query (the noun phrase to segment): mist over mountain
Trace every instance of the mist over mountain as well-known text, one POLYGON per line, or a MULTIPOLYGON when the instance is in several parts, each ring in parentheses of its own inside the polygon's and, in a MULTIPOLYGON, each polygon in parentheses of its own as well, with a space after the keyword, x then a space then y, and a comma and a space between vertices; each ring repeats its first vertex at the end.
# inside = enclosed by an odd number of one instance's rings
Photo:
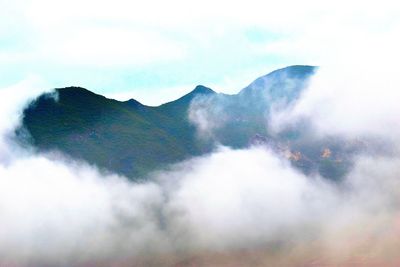
POLYGON ((0 265, 21 267, 66 266, 79 267, 194 266, 355 266, 398 266, 399 167, 398 128, 376 130, 377 121, 371 126, 364 123, 376 112, 384 112, 383 122, 390 123, 398 112, 389 100, 385 106, 376 105, 371 114, 357 113, 358 108, 369 105, 362 97, 351 112, 359 117, 319 115, 328 107, 335 113, 341 110, 348 94, 332 94, 322 91, 331 85, 332 71, 305 66, 291 66, 262 77, 235 95, 219 94, 204 86, 198 86, 190 93, 176 100, 157 107, 146 106, 133 99, 123 102, 106 98, 79 87, 62 88, 43 94, 28 81, 0 91, 1 98, 10 100, 0 106, 0 148, 0 213, 2 220, 0 239, 0 265), (355 128, 339 127, 344 120, 355 128), (329 120, 329 125, 321 124, 320 118, 329 120))
POLYGON ((363 144, 338 138, 318 138, 312 135, 305 122, 277 133, 269 126, 271 114, 294 105, 317 68, 310 66, 291 66, 273 72, 257 79, 235 95, 217 93, 211 89, 201 85, 197 86, 193 91, 174 101, 158 106, 147 106, 134 99, 122 102, 106 98, 81 87, 71 87, 56 89, 54 93, 43 94, 24 109, 22 126, 17 130, 20 141, 32 142, 39 151, 59 151, 77 159, 82 159, 103 169, 124 175, 135 180, 143 179, 150 171, 158 170, 174 163, 211 152, 218 144, 236 149, 244 148, 254 145, 264 145, 273 148, 290 161, 303 172, 309 174, 315 172, 332 179, 340 179, 350 165, 350 157, 363 144))

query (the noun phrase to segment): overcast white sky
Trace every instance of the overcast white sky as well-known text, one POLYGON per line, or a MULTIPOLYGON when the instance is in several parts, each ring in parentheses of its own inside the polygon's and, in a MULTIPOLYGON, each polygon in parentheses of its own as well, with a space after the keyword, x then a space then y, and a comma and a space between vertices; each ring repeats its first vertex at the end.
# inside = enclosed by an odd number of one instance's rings
MULTIPOLYGON (((165 1, 146 0, 140 1, 116 0, 112 1, 78 0, 59 1, 47 0, 0 0, 0 87, 8 86, 33 75, 42 80, 50 87, 62 87, 72 85, 82 86, 96 92, 123 99, 132 97, 147 104, 158 104, 175 98, 191 90, 197 83, 211 87, 215 90, 230 93, 237 92, 257 77, 277 68, 295 64, 325 65, 351 54, 361 58, 367 56, 363 44, 377 39, 386 34, 393 35, 398 29, 399 5, 394 1, 258 1, 254 0, 246 1, 181 1, 177 0, 165 1)), ((377 43, 376 49, 385 49, 377 43)))

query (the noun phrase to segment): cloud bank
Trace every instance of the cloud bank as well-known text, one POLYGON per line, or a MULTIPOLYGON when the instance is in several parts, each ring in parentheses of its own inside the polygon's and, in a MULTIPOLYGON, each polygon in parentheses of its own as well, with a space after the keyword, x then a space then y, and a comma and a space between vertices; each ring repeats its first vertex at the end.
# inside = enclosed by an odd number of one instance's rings
MULTIPOLYGON (((331 265, 396 266, 399 260, 397 253, 399 228, 399 167, 400 159, 397 155, 386 157, 371 154, 359 155, 352 170, 341 184, 333 184, 317 175, 306 176, 292 168, 289 162, 265 147, 251 147, 242 151, 221 147, 211 154, 174 165, 168 169, 151 175, 149 183, 135 184, 120 176, 101 173, 92 166, 66 158, 56 153, 40 155, 22 148, 12 141, 12 133, 19 120, 23 105, 40 92, 29 80, 10 88, 1 90, 3 99, 11 100, 2 109, 1 132, 2 155, 0 165, 0 264, 7 266, 29 267, 50 266, 187 266, 194 264, 201 266, 251 265, 266 266, 331 265), (14 93, 18 86, 20 94, 14 93)), ((305 94, 313 89, 312 85, 305 94)))

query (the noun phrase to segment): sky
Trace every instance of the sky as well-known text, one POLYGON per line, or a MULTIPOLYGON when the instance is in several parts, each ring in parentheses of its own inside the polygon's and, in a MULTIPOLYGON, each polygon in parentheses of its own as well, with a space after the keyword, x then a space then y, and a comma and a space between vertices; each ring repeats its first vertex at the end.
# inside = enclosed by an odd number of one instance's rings
POLYGON ((351 40, 363 36, 364 31, 382 33, 391 28, 398 13, 396 2, 384 1, 375 4, 368 1, 306 1, 226 1, 195 1, 136 1, 118 0, 112 1, 78 0, 62 1, 40 0, 0 0, 0 87, 5 87, 32 76, 42 80, 48 88, 72 86, 81 86, 101 94, 123 100, 134 98, 146 104, 155 105, 180 97, 199 84, 208 86, 219 92, 236 93, 255 79, 277 68, 298 64, 323 65, 328 61, 334 49, 350 48, 357 43, 351 40), (359 36, 354 37, 354 28, 359 36))

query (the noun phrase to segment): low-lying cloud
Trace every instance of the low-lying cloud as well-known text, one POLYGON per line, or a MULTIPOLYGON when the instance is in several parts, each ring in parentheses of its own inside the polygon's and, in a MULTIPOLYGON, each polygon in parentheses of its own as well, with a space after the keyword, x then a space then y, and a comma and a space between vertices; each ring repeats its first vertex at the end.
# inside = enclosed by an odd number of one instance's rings
MULTIPOLYGON (((315 174, 307 176, 293 168, 290 163, 267 147, 250 147, 241 151, 219 146, 212 154, 182 162, 162 171, 150 175, 148 182, 140 184, 130 182, 125 178, 111 173, 106 174, 83 162, 78 162, 57 153, 39 154, 21 147, 12 141, 13 129, 18 125, 22 107, 40 91, 31 88, 29 81, 15 87, 1 90, 1 99, 8 99, 1 108, 0 131, 1 135, 0 180, 0 265, 23 267, 60 266, 188 266, 298 266, 352 266, 356 264, 364 266, 395 266, 399 261, 398 253, 399 242, 396 237, 400 232, 399 174, 400 158, 397 154, 384 157, 369 153, 358 155, 353 168, 340 183, 333 183, 315 174)), ((303 104, 319 83, 317 79, 295 105, 290 107, 287 123, 295 122, 297 118, 291 112, 305 106, 317 109, 318 105, 303 104)), ((370 133, 362 113, 355 122, 361 125, 344 134, 370 133)), ((398 113, 390 103, 380 114, 390 122, 398 113)), ((336 134, 342 134, 349 127, 348 122, 334 126, 336 134)), ((389 131, 379 129, 380 138, 388 136, 388 143, 396 137, 389 131)), ((318 115, 306 114, 318 130, 318 115)), ((376 111, 385 106, 372 106, 376 111)))

